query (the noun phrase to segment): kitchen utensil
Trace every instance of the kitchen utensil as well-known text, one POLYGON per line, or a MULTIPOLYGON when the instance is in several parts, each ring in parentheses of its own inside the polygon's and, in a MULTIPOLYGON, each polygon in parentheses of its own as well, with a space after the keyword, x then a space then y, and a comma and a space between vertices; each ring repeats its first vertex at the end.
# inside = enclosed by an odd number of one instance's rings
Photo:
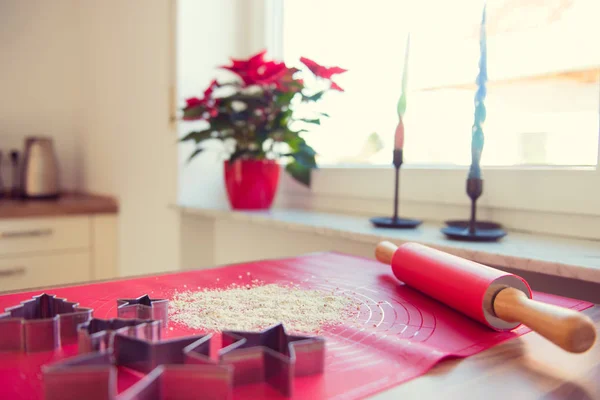
MULTIPOLYGON (((124 348, 117 348, 112 352, 96 352, 72 357, 56 363, 42 366, 45 400, 78 400, 86 397, 96 399, 116 400, 169 399, 173 400, 194 399, 226 400, 232 398, 232 371, 230 367, 217 365, 209 359, 210 335, 174 339, 167 343, 162 343, 160 348, 148 348, 128 345, 124 348), (161 356, 159 364, 146 375, 125 390, 118 393, 118 377, 117 368, 132 355, 143 364, 152 364, 156 361, 157 355, 161 356)), ((128 336, 117 333, 115 339, 124 339, 128 336)))
POLYGON ((15 198, 19 198, 21 194, 20 190, 19 167, 19 152, 13 149, 10 153, 10 157, 12 169, 11 187, 10 192, 10 197, 15 198))
POLYGON ((152 341, 161 339, 161 321, 134 319, 122 319, 118 318, 110 319, 104 319, 94 318, 84 323, 78 325, 78 350, 80 354, 110 350, 113 346, 114 337, 118 331, 130 336, 146 339, 152 341))
POLYGON ((314 375, 323 373, 325 361, 325 339, 317 336, 293 336, 286 333, 284 326, 280 323, 261 332, 222 331, 223 348, 219 353, 220 363, 233 366, 234 375, 233 380, 234 386, 265 381, 287 397, 292 397, 294 390, 294 377, 314 375))
POLYGON ((595 343, 596 333, 593 323, 589 317, 575 311, 534 301, 530 287, 523 278, 415 243, 406 243, 398 247, 390 242, 381 242, 376 248, 375 257, 383 263, 391 264, 394 275, 408 286, 418 290, 493 329, 501 331, 512 330, 522 323, 567 351, 577 353, 587 351, 595 343))
POLYGON ((152 299, 146 294, 135 299, 117 299, 117 314, 120 318, 131 319, 148 319, 161 321, 162 328, 166 328, 168 324, 168 299, 152 299))
POLYGON ((59 196, 59 174, 58 163, 54 149, 52 139, 43 137, 28 137, 25 141, 24 159, 23 160, 21 176, 21 188, 23 196, 27 198, 44 199, 51 199, 59 196))
POLYGON ((31 352, 55 350, 62 345, 76 343, 78 335, 77 330, 78 325, 89 320, 93 309, 79 307, 78 303, 70 302, 62 298, 58 298, 54 295, 41 294, 12 307, 6 308, 5 313, 0 314, 0 351, 18 351, 31 352))

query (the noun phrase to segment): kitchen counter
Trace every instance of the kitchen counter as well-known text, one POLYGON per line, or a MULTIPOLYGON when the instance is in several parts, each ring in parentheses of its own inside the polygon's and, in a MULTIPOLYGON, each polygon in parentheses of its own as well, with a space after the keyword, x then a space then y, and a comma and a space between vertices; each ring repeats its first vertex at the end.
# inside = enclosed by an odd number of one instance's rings
POLYGON ((295 209, 273 209, 269 211, 233 211, 226 207, 218 208, 203 208, 182 205, 180 207, 185 214, 220 220, 228 220, 327 237, 343 238, 358 243, 365 243, 374 246, 383 239, 399 244, 406 242, 418 242, 458 256, 491 266, 575 279, 592 283, 600 283, 600 241, 563 238, 537 234, 510 232, 506 238, 496 243, 479 243, 447 240, 440 231, 440 225, 425 223, 419 229, 409 230, 392 230, 373 227, 369 222, 368 217, 336 214, 295 209))
POLYGON ((118 205, 116 199, 106 196, 78 193, 68 193, 55 200, 28 200, 0 199, 0 219, 24 218, 37 217, 56 217, 73 215, 108 214, 114 214, 118 212, 118 205))

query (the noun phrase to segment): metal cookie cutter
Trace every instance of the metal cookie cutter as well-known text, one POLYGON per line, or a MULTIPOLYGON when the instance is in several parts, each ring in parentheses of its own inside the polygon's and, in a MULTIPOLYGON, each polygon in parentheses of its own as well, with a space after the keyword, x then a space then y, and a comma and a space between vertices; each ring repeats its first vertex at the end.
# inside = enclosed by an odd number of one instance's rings
POLYGON ((51 365, 42 367, 44 392, 44 400, 73 400, 87 398, 112 400, 116 398, 117 392, 117 369, 112 362, 112 356, 108 351, 76 356, 51 365))
POLYGON ((117 332, 130 336, 147 339, 152 341, 161 339, 161 322, 157 321, 134 319, 110 319, 108 320, 94 318, 84 323, 78 325, 78 349, 80 354, 107 350, 112 348, 113 341, 114 337, 117 332))
POLYGON ((233 374, 231 367, 217 365, 209 356, 210 336, 194 336, 154 342, 124 335, 119 330, 114 337, 114 345, 112 351, 79 355, 42 368, 46 400, 79 400, 87 394, 98 400, 124 400, 171 399, 176 400, 199 399, 227 399, 231 398, 233 374), (125 366, 141 371, 149 371, 148 375, 117 396, 116 377, 116 366, 125 366))
POLYGON ((156 341, 147 340, 130 336, 123 335, 119 332, 114 338, 113 347, 115 360, 118 365, 127 367, 142 372, 148 372, 160 365, 167 364, 202 364, 207 365, 216 363, 209 356, 211 335, 200 336, 200 335, 156 341))
POLYGON ((156 368, 119 396, 117 400, 195 400, 199 399, 208 400, 226 400, 232 398, 232 372, 230 368, 214 365, 163 365, 156 368))
POLYGON ((290 398, 293 394, 293 387, 294 377, 311 375, 322 373, 324 369, 325 351, 325 340, 321 337, 299 336, 288 335, 281 323, 261 332, 222 331, 223 348, 219 352, 221 364, 234 366, 234 386, 257 382, 266 382, 286 396, 290 398))
POLYGON ((67 301, 54 295, 49 295, 44 293, 13 307, 6 308, 4 313, 0 314, 0 351, 20 351, 31 352, 55 350, 62 345, 76 343, 78 338, 77 329, 78 325, 89 320, 92 314, 92 309, 79 307, 77 303, 67 301))
POLYGON ((162 322, 162 327, 165 328, 168 324, 168 299, 151 299, 147 294, 135 299, 117 299, 117 314, 119 318, 158 320, 162 322))

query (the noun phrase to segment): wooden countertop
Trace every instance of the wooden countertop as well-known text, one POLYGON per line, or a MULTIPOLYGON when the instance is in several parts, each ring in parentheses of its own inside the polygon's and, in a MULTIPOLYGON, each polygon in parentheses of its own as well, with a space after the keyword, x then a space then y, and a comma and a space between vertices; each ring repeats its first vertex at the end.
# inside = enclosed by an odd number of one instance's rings
MULTIPOLYGON (((582 354, 573 354, 564 351, 533 331, 518 338, 513 339, 465 359, 455 359, 443 361, 423 376, 372 397, 373 400, 410 399, 434 400, 445 399, 482 399, 491 400, 522 399, 578 399, 583 400, 600 399, 600 345, 598 341, 592 349, 582 354)), ((596 329, 600 332, 600 306, 595 306, 584 311, 595 323, 596 329)))
POLYGON ((64 194, 59 198, 55 200, 26 200, 0 199, 0 219, 39 217, 52 217, 72 215, 87 214, 114 213, 118 213, 118 205, 116 200, 112 197, 86 194, 71 193, 64 194))

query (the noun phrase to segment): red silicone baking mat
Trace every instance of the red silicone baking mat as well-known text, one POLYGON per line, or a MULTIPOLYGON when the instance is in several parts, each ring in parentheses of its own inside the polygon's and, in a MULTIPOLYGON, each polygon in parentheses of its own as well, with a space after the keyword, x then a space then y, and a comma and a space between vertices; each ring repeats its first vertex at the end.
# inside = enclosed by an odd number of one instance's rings
MULTIPOLYGON (((48 290, 48 294, 54 294, 93 308, 95 318, 116 317, 116 299, 137 297, 146 293, 155 298, 170 298, 175 291, 207 287, 222 287, 255 279, 270 283, 297 283, 305 287, 343 290, 362 304, 357 320, 347 324, 326 329, 327 349, 325 374, 295 379, 295 399, 345 398, 349 399, 363 398, 422 375, 443 358, 451 356, 466 357, 527 332, 525 327, 506 333, 495 332, 402 284, 393 277, 390 267, 375 261, 333 253, 323 253, 293 258, 255 262, 207 270, 186 272, 48 290)), ((0 353, 0 399, 38 399, 43 397, 40 369, 41 365, 76 354, 76 345, 66 347, 56 352, 31 355, 0 353)), ((234 399, 279 398, 280 394, 263 383, 235 388, 234 399)), ((579 310, 591 307, 590 303, 535 292, 534 299, 579 310)), ((30 292, 0 296, 0 310, 19 303, 43 291, 30 292)), ((198 333, 172 323, 165 336, 180 336, 198 333)), ((119 371, 119 384, 120 390, 131 384, 133 377, 125 371, 119 371)))

